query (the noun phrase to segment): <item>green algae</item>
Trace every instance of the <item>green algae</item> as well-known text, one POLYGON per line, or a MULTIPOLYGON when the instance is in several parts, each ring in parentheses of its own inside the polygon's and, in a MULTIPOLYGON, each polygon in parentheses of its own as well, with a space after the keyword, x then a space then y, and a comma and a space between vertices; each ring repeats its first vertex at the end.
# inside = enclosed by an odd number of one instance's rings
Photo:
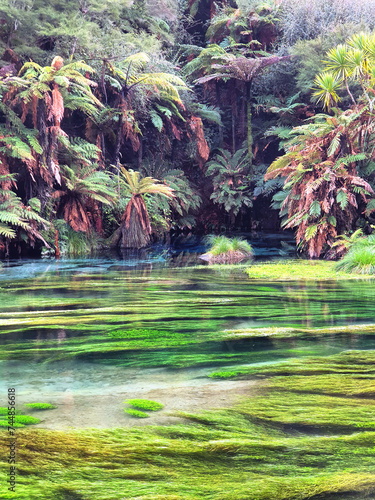
POLYGON ((132 406, 138 409, 148 411, 156 411, 161 410, 164 406, 163 404, 155 401, 144 399, 130 399, 123 402, 129 404, 132 406))
POLYGON ((24 407, 25 406, 32 409, 37 410, 44 410, 55 409, 58 407, 55 405, 53 405, 49 403, 25 403, 24 407))
MULTIPOLYGON (((92 498, 118 500, 118 491, 126 492, 126 498, 168 498, 226 500, 256 499, 265 500, 302 500, 316 497, 338 499, 345 497, 366 499, 375 493, 375 450, 375 400, 353 397, 352 390, 359 379, 368 384, 374 377, 375 351, 353 351, 333 356, 308 358, 290 363, 295 375, 278 373, 268 377, 271 365, 258 366, 258 371, 264 378, 261 384, 251 396, 242 400, 231 408, 194 413, 180 412, 186 423, 171 426, 105 430, 62 431, 17 430, 17 452, 18 466, 17 499, 34 499, 37 490, 40 500, 75 498, 87 500, 92 498), (332 377, 345 377, 338 387, 333 378, 325 387, 321 372, 323 366, 333 370, 332 377), (304 367, 308 367, 303 376, 299 374, 304 367), (334 397, 331 386, 336 386, 334 397)), ((0 447, 6 448, 7 440, 0 439, 0 447)), ((7 464, 0 469, 5 477, 7 464)))
POLYGON ((282 260, 263 263, 255 264, 250 267, 247 267, 246 272, 250 279, 256 279, 278 281, 284 281, 297 280, 306 281, 329 280, 339 280, 358 279, 364 276, 354 275, 348 272, 337 270, 334 262, 329 261, 297 260, 282 260))
MULTIPOLYGON (((17 482, 16 497, 10 492, 7 498, 49 500, 119 500, 119 497, 150 500, 301 500, 315 498, 338 500, 345 498, 371 499, 375 494, 374 351, 353 351, 327 356, 331 349, 342 350, 366 337, 372 343, 375 292, 370 282, 333 281, 297 283, 257 282, 238 272, 194 269, 157 272, 143 276, 129 273, 105 276, 85 275, 60 281, 50 276, 43 294, 45 279, 14 283, 0 293, 1 297, 9 296, 0 308, 3 358, 49 361, 71 357, 124 366, 155 366, 180 367, 224 364, 226 371, 239 378, 254 378, 257 383, 247 397, 230 408, 193 413, 179 412, 185 422, 174 426, 61 432, 26 428, 17 430, 17 482), (26 290, 27 300, 21 297, 26 290)), ((9 441, 4 432, 0 439, 1 456, 6 458, 9 441)), ((5 460, 0 467, 1 478, 6 483, 9 466, 5 460)))
POLYGON ((264 363, 259 366, 244 366, 229 370, 225 370, 208 374, 209 377, 222 379, 239 377, 244 378, 261 376, 262 377, 269 377, 283 375, 288 375, 288 380, 294 375, 305 375, 348 374, 356 375, 359 381, 361 376, 365 377, 371 380, 375 375, 375 351, 346 351, 335 355, 322 357, 305 357, 302 359, 297 358, 275 363, 264 363))
MULTIPOLYGON (((373 473, 375 461, 374 444, 375 432, 358 429, 352 434, 317 436, 302 433, 292 434, 285 432, 284 423, 266 417, 274 408, 274 400, 269 405, 268 396, 260 396, 255 408, 250 402, 228 410, 207 411, 200 414, 185 414, 185 418, 195 423, 161 427, 148 427, 125 429, 75 431, 64 432, 37 430, 19 430, 17 436, 18 479, 17 486, 17 499, 36 498, 36 491, 40 500, 67 498, 68 492, 71 498, 89 499, 93 498, 118 500, 118 491, 126 492, 126 498, 166 498, 234 500, 251 499, 304 500, 319 494, 326 498, 341 498, 347 494, 358 495, 362 500, 375 493, 375 478, 373 473), (259 415, 263 405, 263 416, 259 415)), ((5 450, 8 442, 1 440, 0 445, 5 450)), ((319 424, 319 418, 313 416, 312 421, 319 424)), ((353 402, 350 398, 347 405, 352 409, 353 402)), ((6 466, 0 470, 6 476, 6 466)))
MULTIPOLYGON (((180 270, 175 270, 175 277, 166 271, 163 279, 158 275, 141 278, 137 276, 102 276, 100 281, 97 277, 92 287, 83 276, 78 283, 64 278, 64 288, 50 289, 50 308, 46 293, 41 294, 43 281, 32 281, 36 294, 30 297, 27 311, 21 283, 0 293, 0 298, 7 297, 5 306, 0 308, 0 339, 4 339, 0 355, 0 359, 27 359, 52 360, 73 357, 87 358, 102 362, 111 362, 116 355, 118 363, 128 366, 144 363, 148 366, 200 366, 204 364, 225 363, 225 359, 241 362, 252 361, 246 353, 223 352, 221 342, 238 341, 248 338, 306 338, 318 335, 375 334, 375 325, 368 324, 375 314, 373 286, 366 282, 307 282, 303 285, 292 282, 267 286, 261 282, 249 282, 245 276, 218 276, 212 284, 205 270, 185 270, 183 280, 180 270), (13 309, 19 304, 19 309, 15 314, 8 309, 11 302, 13 309), (83 300, 78 294, 82 292, 90 295, 83 300), (246 325, 246 317, 250 317, 250 325, 246 325), (242 326, 236 318, 244 318, 242 326), (61 306, 57 304, 61 295, 61 306)), ((31 289, 31 282, 25 282, 25 289, 31 289)), ((51 279, 50 283, 58 285, 59 281, 51 279)))
POLYGON ((139 418, 148 418, 149 416, 147 413, 133 408, 127 408, 129 409, 124 409, 124 412, 134 417, 139 418))

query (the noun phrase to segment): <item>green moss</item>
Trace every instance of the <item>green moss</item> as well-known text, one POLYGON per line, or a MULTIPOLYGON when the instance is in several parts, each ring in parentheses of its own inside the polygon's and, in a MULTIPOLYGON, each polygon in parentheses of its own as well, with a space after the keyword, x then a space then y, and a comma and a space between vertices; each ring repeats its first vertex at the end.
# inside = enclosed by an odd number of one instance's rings
POLYGON ((134 417, 141 418, 148 418, 149 416, 148 414, 142 411, 141 411, 131 408, 127 409, 124 409, 124 412, 134 417))
POLYGON ((15 419, 16 423, 19 423, 27 425, 36 424, 40 423, 41 421, 41 420, 35 417, 30 416, 26 415, 17 415, 15 419))
POLYGON ((38 410, 44 410, 53 409, 58 408, 56 407, 58 406, 47 403, 25 403, 25 405, 26 407, 38 410))
MULTIPOLYGON (((246 366, 239 366, 235 369, 224 371, 213 372, 208 375, 211 378, 233 378, 238 377, 242 378, 263 377, 288 376, 285 380, 288 385, 292 375, 301 375, 305 376, 314 375, 320 375, 324 379, 323 374, 353 375, 354 379, 353 384, 356 384, 355 380, 362 381, 371 389, 371 382, 375 375, 375 351, 346 351, 339 354, 323 357, 316 357, 292 358, 278 362, 264 363, 260 365, 246 366)), ((301 383, 306 385, 307 379, 301 379, 301 383)), ((360 383, 358 381, 357 386, 359 391, 360 383)), ((356 394, 353 387, 353 394, 356 394)), ((345 394, 349 395, 349 391, 345 394)))
POLYGON ((343 271, 336 270, 335 263, 326 261, 298 260, 282 260, 256 264, 246 269, 246 272, 251 279, 258 279, 276 281, 283 281, 298 280, 307 281, 326 280, 349 279, 354 279, 359 277, 343 271))
POLYGON ((7 427, 19 428, 24 427, 24 425, 16 421, 12 422, 14 423, 10 425, 9 424, 8 420, 0 420, 0 427, 9 428, 7 427))
MULTIPOLYGON (((8 407, 0 407, 0 416, 7 415, 8 415, 8 407)), ((19 410, 15 409, 13 410, 15 410, 15 414, 19 414, 20 412, 19 410)))
POLYGON ((134 407, 142 410, 153 411, 157 411, 163 408, 164 406, 163 404, 155 401, 144 399, 130 399, 123 402, 129 404, 134 407))
POLYGON ((9 426, 9 422, 8 419, 1 418, 0 422, 0 426, 2 427, 6 427, 10 426, 16 428, 20 427, 24 427, 24 425, 29 425, 36 424, 40 423, 41 420, 37 418, 30 416, 17 414, 14 418, 12 423, 9 426))

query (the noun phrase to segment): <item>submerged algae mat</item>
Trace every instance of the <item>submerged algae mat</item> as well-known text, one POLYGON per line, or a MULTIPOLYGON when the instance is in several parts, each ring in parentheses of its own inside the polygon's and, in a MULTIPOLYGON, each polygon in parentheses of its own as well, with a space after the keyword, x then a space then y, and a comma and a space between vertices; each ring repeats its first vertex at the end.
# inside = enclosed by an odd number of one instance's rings
MULTIPOLYGON (((254 398, 245 397, 231 408, 191 413, 179 413, 186 420, 178 425, 124 429, 53 432, 40 429, 26 430, 22 429, 17 432, 17 495, 6 493, 0 498, 16 498, 20 500, 93 500, 199 500, 203 499, 220 500, 341 500, 346 499, 371 500, 375 493, 375 403, 372 390, 364 383, 361 395, 353 395, 352 387, 365 381, 364 374, 373 361, 374 353, 370 352, 360 354, 358 363, 354 362, 350 374, 342 374, 342 381, 331 379, 327 385, 320 375, 322 365, 337 364, 337 357, 311 358, 308 369, 304 374, 301 366, 296 366, 295 375, 265 377, 254 398)), ((1 438, 0 445, 2 457, 7 453, 7 439, 1 438)), ((7 464, 0 468, 2 479, 6 482, 7 464)))
MULTIPOLYGON (((156 370, 166 387, 180 376, 194 382, 197 393, 211 380, 198 377, 229 370, 234 378, 230 390, 236 393, 236 377, 249 379, 249 390, 242 391, 242 398, 224 402, 225 408, 207 411, 204 398, 196 411, 173 407, 179 423, 174 425, 125 428, 126 414, 115 429, 74 429, 64 432, 38 428, 17 430, 17 494, 0 489, 0 498, 55 500, 201 500, 328 500, 372 499, 375 494, 375 459, 374 344, 375 292, 371 281, 277 282, 251 280, 240 271, 208 269, 174 269, 170 268, 131 270, 119 266, 86 266, 55 270, 22 279, 3 280, 0 284, 0 324, 2 393, 6 396, 6 386, 15 386, 20 399, 27 384, 37 380, 35 401, 55 403, 45 395, 70 392, 79 397, 83 389, 92 390, 100 405, 100 396, 112 392, 115 380, 125 388, 132 370, 136 370, 151 399, 156 370)), ((0 434, 1 456, 7 458, 9 439, 5 431, 0 434)), ((2 485, 6 483, 10 465, 6 461, 1 465, 2 485)), ((61 406, 45 416, 47 422, 61 406)), ((108 405, 106 412, 113 413, 118 410, 108 405)), ((130 397, 143 397, 138 392, 130 397)))
POLYGON ((315 334, 336 337, 335 346, 327 347, 327 355, 346 347, 369 348, 375 335, 375 289, 370 281, 336 281, 267 283, 257 280, 249 280, 243 270, 224 271, 204 268, 177 269, 169 268, 132 270, 116 265, 96 268, 92 266, 58 269, 30 278, 0 281, 0 359, 45 362, 75 358, 126 367, 151 367, 166 366, 178 368, 193 366, 263 361, 267 350, 272 358, 279 359, 286 354, 281 351, 295 346, 293 342, 277 343, 277 338, 301 336, 301 347, 316 349, 315 334))

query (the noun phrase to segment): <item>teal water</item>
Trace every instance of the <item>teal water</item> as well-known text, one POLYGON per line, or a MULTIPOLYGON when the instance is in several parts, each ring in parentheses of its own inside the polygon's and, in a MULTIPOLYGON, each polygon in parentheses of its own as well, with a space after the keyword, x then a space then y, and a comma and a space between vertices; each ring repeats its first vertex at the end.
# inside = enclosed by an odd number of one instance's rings
POLYGON ((7 386, 15 386, 29 398, 36 392, 39 400, 68 391, 90 390, 92 394, 100 395, 104 386, 124 387, 133 380, 135 388, 150 389, 155 386, 166 388, 177 380, 200 387, 207 383, 206 375, 219 368, 241 366, 308 356, 327 356, 349 350, 374 349, 375 335, 370 332, 340 332, 339 326, 375 324, 375 291, 372 281, 303 282, 269 283, 249 280, 241 268, 235 271, 220 271, 204 267, 176 267, 161 259, 155 258, 144 261, 119 261, 104 259, 17 262, 0 272, 0 365, 3 395, 7 386), (265 327, 292 327, 310 332, 291 338, 254 337, 238 336, 233 340, 226 331, 256 329, 265 327), (314 335, 314 329, 331 328, 328 334, 314 335))

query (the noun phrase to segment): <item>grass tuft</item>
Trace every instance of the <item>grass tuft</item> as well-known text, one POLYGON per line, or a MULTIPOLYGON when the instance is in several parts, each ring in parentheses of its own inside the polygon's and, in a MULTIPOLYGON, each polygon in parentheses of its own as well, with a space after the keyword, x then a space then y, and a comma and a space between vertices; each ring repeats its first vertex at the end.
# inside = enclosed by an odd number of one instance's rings
POLYGON ((210 246, 209 251, 200 257, 210 263, 225 264, 232 264, 248 258, 252 257, 253 253, 253 249, 249 243, 241 238, 235 238, 231 239, 224 236, 212 236, 207 239, 210 246))
POLYGON ((367 238, 362 238, 352 245, 348 252, 335 266, 338 271, 342 271, 350 273, 363 274, 371 275, 375 274, 375 243, 373 237, 369 237, 367 238))

